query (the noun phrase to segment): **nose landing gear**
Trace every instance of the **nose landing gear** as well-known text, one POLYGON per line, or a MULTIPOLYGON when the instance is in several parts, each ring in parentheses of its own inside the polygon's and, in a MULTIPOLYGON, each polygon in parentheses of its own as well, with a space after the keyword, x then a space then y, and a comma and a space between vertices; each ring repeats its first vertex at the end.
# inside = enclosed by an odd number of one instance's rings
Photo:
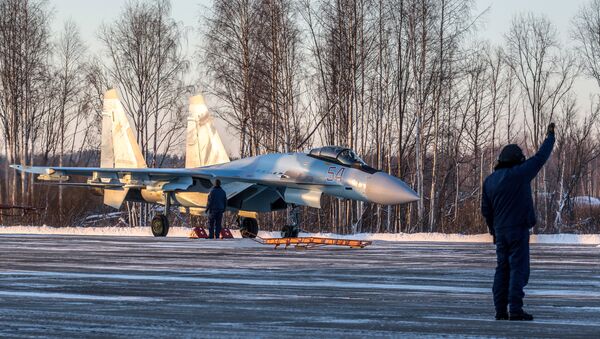
POLYGON ((297 225, 286 225, 282 227, 281 233, 281 237, 284 238, 294 238, 298 237, 299 233, 299 229, 297 225))
POLYGON ((281 238, 297 238, 299 234, 300 230, 298 224, 299 226, 299 212, 300 214, 299 206, 292 204, 290 209, 288 209, 288 213, 287 217, 288 221, 288 224, 284 226, 281 231, 281 238))

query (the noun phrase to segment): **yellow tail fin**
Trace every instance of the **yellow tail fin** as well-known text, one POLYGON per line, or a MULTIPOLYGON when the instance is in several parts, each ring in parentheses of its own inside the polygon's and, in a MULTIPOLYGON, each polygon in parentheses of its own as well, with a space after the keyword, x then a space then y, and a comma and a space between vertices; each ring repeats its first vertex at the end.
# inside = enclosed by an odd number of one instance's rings
POLYGON ((108 168, 147 168, 147 166, 139 146, 136 141, 135 137, 115 89, 111 89, 105 93, 103 109, 101 156, 101 167, 108 168))
POLYGON ((229 162, 230 160, 219 135, 213 124, 213 120, 201 95, 197 95, 189 99, 189 113, 186 138, 186 162, 185 167, 190 168, 199 167, 229 162))
MULTIPOLYGON (((105 92, 104 99, 102 117, 101 165, 102 168, 147 168, 147 166, 139 146, 136 141, 123 107, 120 102, 115 88, 105 92)), ((104 189, 104 204, 111 206, 118 209, 126 198, 129 188, 118 188, 108 188, 104 189)), ((111 180, 119 180, 115 175, 107 174, 111 180)))

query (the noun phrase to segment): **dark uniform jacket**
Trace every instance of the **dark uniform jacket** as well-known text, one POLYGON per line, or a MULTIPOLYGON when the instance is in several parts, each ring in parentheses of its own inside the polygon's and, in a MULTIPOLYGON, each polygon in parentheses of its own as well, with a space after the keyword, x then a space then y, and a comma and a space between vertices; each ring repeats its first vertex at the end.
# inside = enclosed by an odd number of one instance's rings
POLYGON ((536 219, 531 188, 531 182, 536 176, 550 156, 555 142, 554 134, 549 134, 538 151, 534 156, 522 163, 513 167, 497 169, 490 175, 486 179, 483 186, 482 203, 482 212, 491 234, 495 234, 517 228, 532 228, 536 223, 536 219))
POLYGON ((210 191, 208 196, 207 205, 207 211, 210 213, 221 213, 225 211, 227 204, 227 199, 225 191, 220 187, 214 186, 210 191))

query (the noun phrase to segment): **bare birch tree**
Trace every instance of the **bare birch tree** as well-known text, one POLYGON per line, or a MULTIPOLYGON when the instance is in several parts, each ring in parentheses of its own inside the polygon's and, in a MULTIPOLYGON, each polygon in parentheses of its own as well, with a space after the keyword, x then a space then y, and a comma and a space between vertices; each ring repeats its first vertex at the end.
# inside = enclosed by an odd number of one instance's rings
MULTIPOLYGON (((81 39, 78 28, 73 21, 66 21, 62 31, 56 44, 56 59, 58 67, 54 78, 58 80, 56 86, 58 91, 56 92, 58 115, 57 124, 59 139, 58 144, 59 166, 65 166, 65 154, 68 143, 74 144, 77 132, 81 126, 77 118, 81 116, 78 111, 83 87, 83 78, 85 66, 85 56, 86 48, 81 39)), ((59 223, 61 223, 64 216, 63 205, 63 186, 59 186, 58 211, 59 223)))
MULTIPOLYGON (((101 27, 99 37, 103 43, 105 56, 108 60, 105 66, 111 83, 120 89, 120 95, 126 112, 132 119, 137 140, 149 166, 154 167, 161 166, 167 154, 184 141, 179 132, 183 129, 187 108, 186 98, 191 94, 191 86, 187 84, 186 74, 189 69, 189 63, 183 52, 183 27, 170 16, 171 6, 169 0, 156 0, 151 2, 134 1, 127 3, 121 15, 115 22, 101 27)), ((138 213, 135 208, 129 208, 135 212, 129 216, 131 222, 137 221, 144 225, 147 214, 142 210, 137 218, 132 217, 138 213)))
MULTIPOLYGON (((513 70, 521 90, 527 110, 524 114, 524 125, 530 138, 530 144, 532 149, 539 147, 547 124, 554 119, 556 110, 572 87, 579 69, 572 54, 560 50, 556 29, 548 19, 542 16, 530 14, 515 16, 506 37, 507 47, 507 63, 513 70)), ((539 183, 541 179, 537 178, 534 182, 534 200, 538 208, 539 183)), ((544 199, 543 224, 548 216, 548 200, 544 199)), ((547 184, 544 170, 542 174, 542 183, 547 184)), ((548 187, 544 186, 544 193, 548 192, 548 187)))
POLYGON ((591 0, 580 8, 573 20, 573 29, 571 33, 572 37, 578 42, 577 51, 582 62, 585 73, 596 81, 600 87, 600 0, 591 0))
MULTIPOLYGON (((41 112, 40 106, 43 101, 43 91, 48 64, 49 50, 49 12, 44 2, 31 0, 1 0, 0 5, 0 118, 5 140, 4 145, 8 163, 13 163, 23 165, 32 165, 34 142, 40 126, 41 112)), ((7 194, 11 203, 23 203, 27 204, 30 200, 27 176, 23 173, 19 175, 7 170, 6 172, 11 178, 7 194)))
POLYGON ((120 95, 127 113, 132 118, 138 141, 150 167, 160 166, 166 154, 179 142, 179 131, 183 128, 184 114, 186 110, 186 99, 191 92, 191 87, 187 83, 185 77, 190 65, 183 53, 183 27, 170 16, 171 6, 169 0, 156 0, 149 3, 138 1, 131 2, 126 5, 119 19, 112 23, 101 27, 99 36, 104 45, 105 55, 108 59, 106 66, 110 81, 120 89, 120 95))
POLYGON ((265 24, 258 21, 257 0, 235 0, 231 1, 215 0, 213 6, 211 16, 202 18, 202 25, 206 24, 208 28, 205 38, 206 44, 200 47, 204 53, 203 62, 207 72, 214 82, 210 92, 225 103, 224 108, 217 110, 217 114, 226 120, 235 129, 239 136, 240 150, 241 156, 248 156, 257 155, 260 147, 259 143, 262 133, 261 122, 264 118, 264 110, 260 109, 264 103, 261 99, 268 96, 265 84, 266 80, 261 74, 269 74, 264 69, 265 65, 261 63, 261 46, 259 38, 264 32, 265 24))

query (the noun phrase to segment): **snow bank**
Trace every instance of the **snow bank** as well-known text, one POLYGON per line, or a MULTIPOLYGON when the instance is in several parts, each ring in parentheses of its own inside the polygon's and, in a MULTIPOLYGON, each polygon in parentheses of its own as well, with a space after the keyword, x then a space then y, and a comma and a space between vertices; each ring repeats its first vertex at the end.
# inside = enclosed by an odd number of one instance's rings
POLYGON ((600 244, 600 234, 543 234, 541 235, 533 235, 531 239, 532 244, 533 243, 564 244, 600 244))
POLYGON ((586 206, 600 206, 600 199, 594 197, 588 196, 577 196, 573 198, 572 199, 572 200, 575 205, 586 206))
MULTIPOLYGON (((415 242, 455 242, 462 243, 466 242, 471 243, 488 243, 492 241, 492 237, 488 234, 463 235, 459 234, 429 233, 399 233, 395 234, 383 233, 363 233, 352 235, 337 235, 330 233, 319 233, 315 234, 301 234, 301 236, 334 237, 338 238, 364 240, 396 241, 415 242)), ((600 244, 600 234, 544 234, 540 235, 532 235, 530 242, 544 244, 600 244)))
MULTIPOLYGON (((125 236, 153 236, 150 227, 61 227, 39 226, 0 226, 0 234, 49 234, 72 235, 102 235, 125 236)), ((170 227, 169 236, 180 237, 188 236, 191 230, 187 228, 177 227, 170 227)))
MULTIPOLYGON (((447 242, 470 243, 488 243, 492 240, 490 235, 486 234, 467 235, 457 234, 429 233, 416 233, 412 234, 404 233, 393 234, 387 233, 362 233, 351 235, 340 235, 332 233, 301 233, 300 236, 306 236, 349 239, 406 242, 447 242)), ((0 234, 49 234, 72 235, 90 235, 99 236, 103 235, 122 236, 153 236, 149 227, 63 227, 59 228, 46 226, 0 226, 0 234)), ((544 234, 531 236, 531 243, 553 244, 585 244, 600 245, 600 234, 544 234)), ((192 229, 181 227, 171 227, 169 233, 169 237, 188 237, 192 229)), ((280 232, 272 232, 260 231, 259 236, 264 238, 275 237, 280 237, 280 232)), ((232 230, 233 236, 237 238, 241 237, 239 231, 232 230)))

